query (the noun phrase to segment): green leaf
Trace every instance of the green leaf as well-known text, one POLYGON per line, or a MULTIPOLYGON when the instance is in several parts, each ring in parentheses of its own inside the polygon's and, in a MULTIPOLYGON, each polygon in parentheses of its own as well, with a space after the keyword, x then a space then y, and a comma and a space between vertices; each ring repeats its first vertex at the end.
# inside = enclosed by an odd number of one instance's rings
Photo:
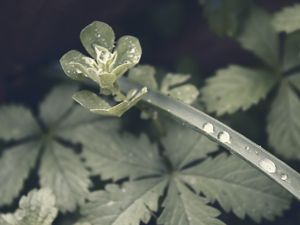
POLYGON ((118 117, 122 116, 125 112, 137 104, 137 103, 143 96, 148 91, 146 87, 145 87, 138 91, 136 90, 132 90, 128 96, 120 103, 116 105, 112 106, 107 102, 100 97, 98 96, 94 93, 87 90, 85 90, 77 92, 73 95, 73 99, 79 103, 79 104, 88 109, 92 112, 98 114, 106 116, 114 116, 118 117))
POLYGON ((92 193, 89 199, 91 201, 83 207, 81 212, 85 217, 82 221, 87 221, 94 225, 98 224, 111 225, 139 225, 140 221, 144 223, 148 223, 151 217, 152 213, 158 211, 158 198, 162 195, 166 185, 166 179, 156 178, 153 178, 127 183, 120 189, 117 185, 107 185, 105 191, 99 191, 92 193))
POLYGON ((162 143, 168 157, 175 168, 179 169, 192 162, 196 160, 202 159, 206 157, 210 153, 217 151, 218 147, 216 143, 211 141, 203 135, 196 132, 189 128, 183 128, 182 126, 174 124, 168 124, 168 129, 167 127, 168 132, 166 136, 162 139, 162 143))
POLYGON ((51 225, 57 215, 58 211, 55 206, 55 198, 49 189, 42 189, 40 190, 34 190, 30 192, 27 196, 22 197, 19 203, 19 209, 13 214, 0 214, 0 224, 3 225, 51 225))
POLYGON ((57 205, 63 212, 75 210, 77 205, 82 204, 84 200, 88 193, 88 189, 91 184, 89 177, 88 171, 84 167, 79 158, 73 151, 56 142, 55 140, 51 142, 47 143, 46 149, 41 161, 41 167, 39 171, 40 181, 41 186, 44 187, 50 188, 54 193, 57 198, 57 205))
POLYGON ((294 74, 288 77, 288 80, 290 84, 300 91, 300 73, 295 73, 297 74, 294 74))
POLYGON ((194 85, 190 84, 182 84, 184 83, 190 79, 190 75, 182 74, 178 74, 168 73, 164 78, 162 81, 161 86, 161 92, 174 98, 182 101, 186 103, 187 104, 191 104, 195 101, 199 94, 198 90, 194 85))
POLYGON ((55 132, 56 136, 63 139, 74 143, 78 143, 82 140, 88 142, 89 138, 89 135, 82 135, 87 133, 85 132, 117 132, 120 127, 120 120, 113 118, 100 117, 99 115, 91 113, 85 109, 81 107, 76 106, 60 124, 55 132), (87 139, 86 141, 82 136, 86 137, 87 139))
POLYGON ((24 181, 28 176, 31 169, 35 166, 37 157, 41 146, 41 144, 37 142, 32 141, 27 143, 9 148, 4 151, 0 159, 0 205, 9 204, 13 201, 15 197, 17 197, 22 188, 24 181))
POLYGON ((76 92, 73 96, 73 99, 85 108, 86 108, 91 111, 94 111, 99 109, 106 110, 112 107, 104 100, 100 97, 94 93, 90 91, 86 90, 76 92))
POLYGON ((36 134, 40 132, 40 130, 39 126, 33 117, 32 114, 29 109, 26 108, 22 106, 12 105, 8 106, 1 106, 0 109, 0 139, 7 140, 7 141, 13 139, 20 139, 35 135, 36 134))
POLYGON ((228 156, 225 154, 221 154, 214 158, 208 158, 203 162, 182 172, 181 178, 185 181, 195 190, 202 193, 212 202, 217 201, 226 212, 232 211, 237 216, 242 219, 247 215, 255 221, 259 222, 264 218, 272 221, 277 216, 282 215, 283 211, 289 208, 291 196, 284 190, 270 179, 240 159, 234 156, 228 156))
POLYGON ((247 14, 249 7, 249 1, 231 0, 224 1, 220 0, 214 0, 210 1, 206 1, 204 5, 204 15, 207 17, 210 28, 216 33, 221 36, 234 36, 239 30, 241 26, 241 20, 243 20, 244 15, 247 14))
POLYGON ((296 5, 286 7, 284 8, 280 11, 274 14, 273 23, 273 24, 275 28, 278 32, 282 32, 291 33, 295 31, 300 29, 300 4, 294 4, 296 5))
POLYGON ((142 134, 138 138, 132 135, 126 133, 122 135, 115 134, 111 132, 104 132, 103 130, 87 129, 85 132, 78 135, 78 140, 84 144, 83 155, 87 165, 91 168, 94 175, 101 175, 101 179, 109 179, 118 180, 122 178, 129 177, 132 179, 139 177, 154 175, 158 175, 164 173, 166 169, 165 170, 164 164, 158 153, 158 148, 156 144, 152 144, 146 135, 142 134))
POLYGON ((228 113, 230 114, 235 112, 240 109, 245 110, 256 104, 266 96, 275 83, 275 78, 269 72, 262 70, 254 69, 250 69, 234 65, 227 67, 229 68, 218 70, 216 75, 206 80, 206 86, 201 90, 202 96, 202 100, 205 102, 208 112, 215 112, 219 116, 228 113))
POLYGON ((181 84, 189 80, 190 79, 190 75, 182 74, 167 73, 163 80, 162 79, 161 87, 161 91, 164 93, 168 93, 169 90, 174 86, 180 85, 181 84))
POLYGON ((268 122, 267 129, 269 136, 269 141, 270 145, 274 148, 276 152, 287 158, 292 159, 296 158, 300 159, 300 141, 299 137, 300 133, 300 102, 299 98, 286 79, 281 84, 280 88, 276 97, 272 105, 271 110, 268 116, 268 122))
POLYGON ((287 35, 287 36, 285 40, 284 47, 283 63, 283 67, 284 71, 286 71, 294 68, 298 66, 300 66, 300 31, 287 35))
POLYGON ((65 74, 71 78, 75 80, 81 80, 87 77, 91 79, 96 82, 98 82, 99 78, 98 77, 98 70, 96 62, 94 59, 90 58, 75 50, 71 50, 62 56, 60 60, 60 63, 65 74))
POLYGON ((72 85, 59 85, 61 86, 57 86, 51 91, 40 105, 40 116, 42 120, 47 126, 48 127, 50 127, 54 125, 62 119, 68 112, 72 106, 73 104, 72 97, 73 93, 77 90, 77 87, 72 85))
POLYGON ((269 14, 260 9, 254 8, 251 12, 249 18, 245 21, 244 28, 238 37, 238 40, 242 46, 244 48, 252 52, 262 60, 266 63, 273 68, 276 68, 278 64, 279 44, 278 36, 273 27, 271 23, 271 18, 269 14))
POLYGON ((138 83, 144 86, 148 87, 152 90, 156 90, 158 89, 158 85, 156 79, 155 80, 155 75, 156 71, 154 67, 149 65, 138 65, 138 66, 131 69, 130 70, 128 74, 128 78, 133 81, 138 83))
POLYGON ((215 218, 221 213, 216 209, 207 205, 208 201, 201 197, 197 196, 188 188, 180 181, 176 179, 170 183, 168 190, 167 196, 163 204, 164 209, 158 220, 158 224, 171 225, 225 225, 223 222, 215 218))
POLYGON ((112 50, 114 45, 115 37, 114 31, 112 29, 108 24, 98 21, 94 21, 94 22, 90 24, 83 29, 80 34, 80 39, 83 45, 89 54, 94 58, 96 58, 96 54, 94 46, 98 45, 105 48, 109 50, 112 50))
POLYGON ((118 40, 117 45, 115 50, 117 53, 117 58, 114 67, 117 67, 123 64, 127 64, 127 69, 132 67, 138 63, 141 57, 142 51, 139 40, 136 38, 132 36, 127 35, 122 37, 118 40))
POLYGON ((104 132, 116 132, 120 126, 119 121, 112 119, 106 119, 90 113, 86 110, 73 104, 70 95, 76 87, 72 86, 61 85, 53 89, 40 108, 41 114, 45 124, 45 131, 38 130, 32 138, 28 140, 20 140, 19 138, 27 137, 27 131, 32 134, 31 127, 39 127, 28 109, 16 106, 2 106, 3 114, 0 113, 0 118, 4 120, 3 124, 9 126, 8 121, 11 120, 11 126, 15 129, 20 129, 17 137, 14 133, 17 142, 12 143, 12 147, 3 150, 0 160, 0 204, 9 204, 16 197, 22 188, 24 179, 28 177, 30 170, 35 164, 37 155, 40 154, 42 161, 42 166, 38 170, 41 179, 40 183, 53 187, 55 182, 62 181, 68 193, 62 193, 58 183, 54 192, 59 197, 58 205, 62 211, 72 211, 84 197, 82 193, 88 193, 87 187, 90 183, 88 177, 88 173, 84 168, 84 163, 79 160, 80 155, 54 141, 61 140, 65 143, 83 144, 75 137, 80 135, 88 129, 100 129, 104 132), (43 151, 38 151, 43 143, 43 151), (2 115, 12 119, 7 120, 2 115), (60 173, 63 169, 64 174, 60 173), (68 176, 69 180, 64 177, 68 176), (18 123, 14 125, 14 121, 18 123))
POLYGON ((179 87, 174 88, 169 91, 170 96, 183 102, 187 104, 192 104, 197 98, 199 94, 199 92, 197 88, 193 85, 189 84, 186 84, 179 87))

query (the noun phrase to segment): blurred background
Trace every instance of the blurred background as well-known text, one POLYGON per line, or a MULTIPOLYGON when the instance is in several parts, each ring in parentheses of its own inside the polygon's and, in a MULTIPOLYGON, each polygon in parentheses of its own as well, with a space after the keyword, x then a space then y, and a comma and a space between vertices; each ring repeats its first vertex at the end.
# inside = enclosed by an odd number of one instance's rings
MULTIPOLYGON (((221 0, 208 0, 204 1, 192 0, 117 0, 113 1, 95 0, 28 0, 24 1, 10 0, 2 0, 0 10, 0 25, 1 29, 0 38, 0 104, 9 103, 20 103, 35 108, 52 86, 56 84, 62 75, 58 63, 59 58, 67 51, 71 49, 83 50, 79 38, 79 33, 83 27, 95 20, 106 22, 115 30, 117 37, 128 33, 139 38, 143 49, 141 63, 154 65, 166 71, 175 72, 190 73, 196 85, 200 88, 205 79, 213 74, 215 70, 224 67, 230 63, 245 65, 254 65, 258 60, 250 53, 244 50, 232 39, 219 35, 212 31, 205 16, 205 2, 209 1, 217 5, 221 0)), ((220 119, 262 145, 266 144, 265 121, 266 106, 264 102, 244 113, 237 113, 232 116, 225 116, 220 119)), ((263 221, 262 225, 300 225, 300 207, 298 202, 294 201, 292 208, 282 217, 273 222, 263 221)), ((256 0, 255 3, 270 12, 278 11, 281 7, 297 2, 292 0, 256 0)), ((229 225, 254 224, 251 220, 240 220, 231 214, 224 213, 221 217, 229 225)), ((299 171, 299 162, 287 162, 299 171)))

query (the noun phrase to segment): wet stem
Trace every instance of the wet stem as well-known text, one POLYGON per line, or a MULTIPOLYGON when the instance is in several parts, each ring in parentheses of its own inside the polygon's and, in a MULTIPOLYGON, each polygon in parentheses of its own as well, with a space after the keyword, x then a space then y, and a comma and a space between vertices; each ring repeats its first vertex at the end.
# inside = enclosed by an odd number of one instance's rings
MULTIPOLYGON (((160 92, 150 91, 142 98, 146 102, 150 102, 153 106, 169 113, 176 118, 182 121, 198 132, 201 133, 219 144, 251 164, 284 188, 297 198, 300 200, 300 174, 282 161, 253 142, 239 133, 235 131, 221 122, 198 110, 192 107, 163 95, 160 92), (208 123, 213 125, 214 129, 212 133, 206 126, 208 123), (279 171, 285 172, 283 177, 278 171, 279 171), (275 172, 274 169, 274 164, 275 166, 275 172)), ((125 78, 119 80, 121 90, 125 91, 125 92, 133 88, 138 88, 141 86, 136 83, 132 82, 125 78)), ((170 174, 173 174, 174 169, 166 156, 165 159, 170 174)))

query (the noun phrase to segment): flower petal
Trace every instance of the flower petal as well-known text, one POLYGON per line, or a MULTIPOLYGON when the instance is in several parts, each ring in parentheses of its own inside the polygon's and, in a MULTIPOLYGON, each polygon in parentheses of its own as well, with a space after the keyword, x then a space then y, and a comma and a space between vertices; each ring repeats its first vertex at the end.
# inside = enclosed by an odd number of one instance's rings
POLYGON ((94 21, 94 22, 90 24, 83 29, 80 34, 80 38, 82 43, 84 47, 90 55, 94 58, 96 58, 96 53, 94 47, 94 45, 98 45, 107 49, 111 51, 113 48, 115 39, 115 35, 114 32, 111 27, 107 24, 102 22, 96 21, 94 21))
POLYGON ((137 64, 139 61, 141 57, 142 51, 139 40, 136 38, 132 36, 123 36, 118 40, 117 45, 115 50, 118 54, 116 59, 115 68, 123 64, 127 64, 127 67, 130 68, 137 64))
POLYGON ((87 77, 95 81, 96 82, 98 82, 96 63, 94 59, 85 56, 79 52, 74 50, 72 50, 63 55, 63 56, 60 60, 61 65, 66 75, 73 79, 77 80, 81 80, 85 77, 87 77))

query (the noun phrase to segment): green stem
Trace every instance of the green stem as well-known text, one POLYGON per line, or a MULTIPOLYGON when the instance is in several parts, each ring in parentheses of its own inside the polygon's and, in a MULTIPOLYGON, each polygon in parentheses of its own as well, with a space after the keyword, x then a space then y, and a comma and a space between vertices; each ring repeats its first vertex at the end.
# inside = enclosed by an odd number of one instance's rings
MULTIPOLYGON (((149 90, 147 94, 145 94, 142 100, 162 110, 166 111, 194 129, 195 130, 205 135, 212 140, 218 143, 233 153, 245 160, 268 176, 300 200, 300 175, 293 169, 276 157, 268 152, 258 145, 247 138, 219 121, 200 111, 190 106, 154 91, 149 90), (207 124, 213 125, 213 129, 204 129, 207 124), (224 135, 224 133, 228 134, 230 139, 224 135), (219 137, 223 134, 223 138, 219 137)), ((142 86, 129 80, 126 78, 122 78, 118 81, 122 91, 127 92, 134 88, 141 88, 142 86)))

